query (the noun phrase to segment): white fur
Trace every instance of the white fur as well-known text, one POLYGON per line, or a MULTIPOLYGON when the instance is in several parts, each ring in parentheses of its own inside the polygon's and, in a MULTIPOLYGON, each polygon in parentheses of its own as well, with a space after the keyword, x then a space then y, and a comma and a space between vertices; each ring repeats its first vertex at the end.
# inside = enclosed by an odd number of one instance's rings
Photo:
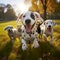
MULTIPOLYGON (((21 39, 22 46, 22 50, 26 50, 27 48, 27 41, 26 43, 27 39, 29 42, 29 40, 34 42, 32 43, 34 48, 38 48, 39 46, 38 39, 38 35, 37 31, 36 22, 38 20, 42 21, 44 19, 41 18, 39 13, 29 11, 25 13, 24 13, 21 18, 20 21, 21 19, 23 24, 21 28, 22 30, 22 41, 21 39), (33 25, 35 23, 34 27, 31 29, 31 32, 33 33, 29 34, 27 33, 25 28, 26 22, 25 22, 28 18, 31 22, 30 21, 30 25, 33 25), (31 16, 31 13, 33 13, 35 19, 34 20, 31 16), (36 17, 37 14, 38 17, 36 17)), ((19 22, 18 18, 17 21, 19 22)))
POLYGON ((32 25, 36 22, 30 17, 31 13, 35 14, 33 12, 29 11, 23 14, 22 18, 22 21, 24 25, 26 25, 25 21, 27 20, 25 19, 30 19, 31 21, 31 25, 32 25), (23 17, 24 16, 25 14, 25 17, 23 17))
POLYGON ((22 46, 22 50, 26 50, 27 49, 27 45, 25 40, 23 39, 21 40, 22 46))
POLYGON ((50 19, 46 20, 41 26, 40 25, 42 33, 46 39, 47 37, 47 35, 51 37, 50 43, 53 43, 53 39, 54 41, 53 36, 53 27, 55 24, 56 23, 51 20, 50 19), (51 28, 51 32, 50 33, 47 29, 50 25, 52 29, 51 28))
POLYGON ((33 47, 36 48, 40 47, 39 46, 37 39, 35 39, 33 43, 33 47))
POLYGON ((34 39, 33 42, 33 46, 34 48, 38 48, 39 47, 38 40, 38 34, 34 28, 34 33, 33 35, 32 33, 30 38, 29 34, 27 34, 24 26, 22 26, 22 31, 24 30, 24 32, 22 32, 22 41, 23 42, 22 46, 22 50, 26 50, 27 49, 27 45, 26 40, 27 40, 31 39, 29 40, 34 39))

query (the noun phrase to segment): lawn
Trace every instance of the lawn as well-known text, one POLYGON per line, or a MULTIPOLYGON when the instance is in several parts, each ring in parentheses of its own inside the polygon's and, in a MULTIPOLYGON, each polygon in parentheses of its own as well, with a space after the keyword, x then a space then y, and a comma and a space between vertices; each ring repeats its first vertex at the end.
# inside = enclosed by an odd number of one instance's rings
MULTIPOLYGON (((56 22, 56 26, 54 27, 54 31, 53 36, 54 34, 54 40, 53 44, 49 44, 49 42, 39 42, 40 46, 40 47, 36 49, 32 48, 31 49, 29 45, 29 49, 27 51, 23 51, 22 52, 21 45, 18 39, 17 38, 13 44, 12 44, 10 39, 9 38, 7 34, 7 31, 4 31, 5 26, 10 25, 15 26, 13 27, 17 28, 16 23, 16 21, 12 21, 0 22, 0 60, 60 60, 60 20, 53 20, 56 22)), ((49 39, 49 38, 48 37, 48 39, 49 39)))

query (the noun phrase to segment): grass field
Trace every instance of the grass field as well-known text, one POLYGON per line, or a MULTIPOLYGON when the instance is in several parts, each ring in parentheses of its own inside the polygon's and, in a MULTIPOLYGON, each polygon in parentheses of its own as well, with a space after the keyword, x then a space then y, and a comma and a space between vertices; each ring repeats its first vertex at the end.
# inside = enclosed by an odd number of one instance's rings
POLYGON ((0 22, 0 60, 60 60, 60 20, 55 20, 56 24, 57 24, 54 28, 54 34, 53 32, 54 37, 54 41, 52 45, 50 44, 48 43, 50 42, 40 42, 40 47, 36 49, 32 48, 30 48, 26 51, 22 51, 20 43, 18 39, 17 38, 13 44, 12 44, 10 39, 9 38, 7 34, 7 31, 4 31, 5 26, 10 25, 14 26, 15 28, 16 26, 16 21, 12 21, 6 22, 8 21, 4 22, 0 22))

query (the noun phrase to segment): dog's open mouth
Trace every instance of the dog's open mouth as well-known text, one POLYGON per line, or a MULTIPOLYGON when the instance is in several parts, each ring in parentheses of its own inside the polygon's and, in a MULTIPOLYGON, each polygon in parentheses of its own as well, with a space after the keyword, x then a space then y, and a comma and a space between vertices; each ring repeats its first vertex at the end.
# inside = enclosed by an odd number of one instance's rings
POLYGON ((52 29, 53 28, 49 27, 47 29, 50 33, 52 29))
POLYGON ((30 25, 25 25, 26 31, 28 33, 30 33, 32 28, 32 25, 28 24, 30 25))

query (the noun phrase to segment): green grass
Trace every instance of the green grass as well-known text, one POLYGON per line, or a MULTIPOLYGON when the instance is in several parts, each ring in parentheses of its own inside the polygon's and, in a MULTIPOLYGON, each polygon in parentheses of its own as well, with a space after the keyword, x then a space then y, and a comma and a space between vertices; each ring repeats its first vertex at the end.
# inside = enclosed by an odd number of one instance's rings
POLYGON ((38 59, 47 60, 60 60, 60 20, 55 20, 56 24, 57 24, 54 28, 54 34, 53 32, 54 38, 54 42, 51 46, 51 44, 48 43, 50 42, 39 42, 40 46, 40 47, 36 49, 34 48, 30 48, 30 45, 29 48, 27 51, 22 51, 20 43, 18 39, 17 38, 13 44, 12 44, 10 39, 9 38, 7 34, 7 31, 4 31, 5 26, 10 25, 14 26, 15 28, 16 26, 16 21, 7 21, 9 22, 5 21, 7 22, 3 21, 5 22, 0 22, 0 60, 5 60, 5 57, 8 58, 6 60, 40 60, 38 59))

